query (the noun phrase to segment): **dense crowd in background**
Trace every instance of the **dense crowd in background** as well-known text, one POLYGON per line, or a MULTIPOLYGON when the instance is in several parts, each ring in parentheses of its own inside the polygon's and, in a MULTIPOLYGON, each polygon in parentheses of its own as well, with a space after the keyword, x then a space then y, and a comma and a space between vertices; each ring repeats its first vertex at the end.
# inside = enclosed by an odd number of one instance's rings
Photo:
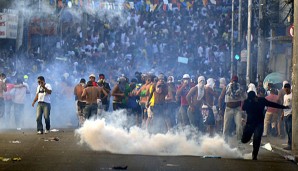
MULTIPOLYGON (((173 75, 177 81, 181 79, 184 73, 190 74, 193 78, 201 75, 214 78, 217 80, 221 77, 229 78, 231 19, 231 6, 228 1, 224 1, 219 5, 209 4, 204 7, 202 2, 197 2, 197 7, 189 9, 185 8, 174 8, 170 11, 157 10, 153 12, 131 10, 126 13, 127 17, 126 21, 119 21, 124 18, 116 17, 111 19, 106 16, 99 19, 93 16, 88 16, 87 32, 86 39, 83 41, 82 24, 76 21, 75 17, 73 16, 70 23, 61 24, 65 27, 61 31, 61 37, 53 44, 49 38, 44 38, 43 44, 38 46, 32 46, 27 53, 16 53, 11 49, 5 50, 2 55, 2 65, 5 65, 3 72, 9 76, 16 74, 21 76, 26 74, 34 78, 41 73, 46 74, 50 72, 48 80, 54 82, 58 76, 61 81, 66 78, 69 84, 74 85, 79 79, 87 76, 91 73, 104 73, 111 84, 115 83, 119 76, 124 75, 131 79, 136 71, 143 73, 151 72, 155 74, 164 73, 167 75, 173 75), (188 59, 187 63, 178 62, 178 57, 183 57, 188 59)), ((235 40, 239 35, 235 28, 234 34, 235 40)), ((235 25, 237 25, 237 15, 235 15, 235 25)))
MULTIPOLYGON (((158 10, 154 12, 143 12, 132 10, 127 12, 127 19, 124 23, 119 16, 111 19, 106 16, 100 19, 88 15, 87 34, 83 35, 83 25, 74 21, 62 24, 64 28, 60 30, 61 34, 54 44, 48 39, 44 37, 43 44, 31 48, 28 52, 14 51, 12 47, 0 50, 0 68, 1 98, 0 121, 4 119, 6 123, 1 124, 0 128, 15 127, 30 127, 32 123, 32 115, 34 108, 28 108, 31 101, 38 103, 37 112, 38 134, 49 133, 50 129, 50 109, 53 123, 61 127, 66 126, 82 127, 86 119, 102 118, 114 111, 122 110, 129 118, 126 127, 137 126, 152 133, 166 133, 173 130, 188 127, 211 136, 221 134, 227 143, 231 136, 236 137, 239 142, 247 143, 254 133, 254 149, 251 157, 256 160, 262 136, 279 136, 283 138, 288 133, 288 145, 287 150, 291 150, 291 102, 292 98, 291 87, 288 82, 284 82, 283 88, 278 91, 273 84, 269 84, 267 93, 260 80, 256 85, 252 83, 247 86, 241 83, 236 74, 230 79, 231 6, 224 0, 220 6, 210 4, 206 6, 200 5, 196 8, 188 9, 184 8, 179 10, 175 8, 171 11, 158 10), (49 104, 50 108, 48 112, 38 110, 40 105, 49 104), (41 118, 42 111, 45 116, 46 130, 43 130, 41 118), (277 107, 285 111, 269 108, 265 114, 264 106, 277 107), (15 121, 13 126, 7 123, 13 115, 15 121), (38 97, 51 96, 51 100, 45 101, 38 97), (42 84, 39 76, 43 76, 42 84), (285 122, 281 121, 285 116, 285 122)), ((257 43, 253 42, 252 50, 254 55, 257 43)), ((233 35, 236 40, 239 35, 237 29, 233 35)))

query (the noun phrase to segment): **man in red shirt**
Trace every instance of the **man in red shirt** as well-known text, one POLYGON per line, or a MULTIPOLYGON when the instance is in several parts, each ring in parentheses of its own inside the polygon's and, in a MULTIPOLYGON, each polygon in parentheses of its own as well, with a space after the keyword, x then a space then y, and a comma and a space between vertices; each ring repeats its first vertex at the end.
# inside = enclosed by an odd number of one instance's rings
POLYGON ((194 84, 190 82, 190 78, 189 74, 184 74, 182 79, 181 84, 178 88, 176 94, 176 101, 178 102, 180 97, 180 106, 178 114, 178 124, 183 125, 181 126, 189 125, 190 123, 189 118, 187 114, 188 106, 189 108, 188 102, 186 98, 187 95, 191 88, 195 86, 194 84))

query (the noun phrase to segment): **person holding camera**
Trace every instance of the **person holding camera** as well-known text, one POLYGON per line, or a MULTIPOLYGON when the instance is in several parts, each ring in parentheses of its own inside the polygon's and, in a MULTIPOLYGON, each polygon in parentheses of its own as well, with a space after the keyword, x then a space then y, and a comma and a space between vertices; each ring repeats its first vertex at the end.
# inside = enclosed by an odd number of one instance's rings
POLYGON ((37 134, 41 134, 45 133, 45 134, 49 133, 50 129, 50 119, 51 101, 51 97, 52 89, 51 85, 45 82, 45 78, 42 76, 40 76, 36 79, 38 79, 38 85, 36 93, 36 95, 33 101, 32 106, 32 108, 37 101, 38 103, 37 108, 36 113, 37 111, 37 119, 36 117, 37 125, 37 134), (45 131, 43 131, 42 117, 42 113, 44 116, 46 127, 45 131))

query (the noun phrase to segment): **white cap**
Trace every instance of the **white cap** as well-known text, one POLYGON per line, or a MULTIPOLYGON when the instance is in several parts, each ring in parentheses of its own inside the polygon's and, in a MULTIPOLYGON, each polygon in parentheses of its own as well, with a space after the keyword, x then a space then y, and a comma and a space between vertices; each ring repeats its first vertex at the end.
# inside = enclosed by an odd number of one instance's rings
POLYGON ((204 104, 202 106, 203 109, 208 109, 208 106, 204 104))
POLYGON ((90 73, 89 78, 92 77, 96 78, 97 77, 93 74, 91 74, 90 73))
POLYGON ((226 84, 226 82, 225 78, 220 78, 220 81, 219 79, 220 84, 226 84))
POLYGON ((256 88, 254 84, 252 83, 251 82, 248 86, 248 88, 247 93, 251 91, 254 91, 256 95, 257 93, 256 88))
POLYGON ((184 74, 183 77, 183 79, 190 79, 190 78, 189 74, 184 74))

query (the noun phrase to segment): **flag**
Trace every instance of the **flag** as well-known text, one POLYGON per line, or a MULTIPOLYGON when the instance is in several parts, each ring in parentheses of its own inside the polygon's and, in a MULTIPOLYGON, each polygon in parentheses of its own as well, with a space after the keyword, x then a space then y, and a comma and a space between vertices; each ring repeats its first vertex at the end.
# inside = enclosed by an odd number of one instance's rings
POLYGON ((155 10, 157 6, 157 4, 152 5, 154 4, 150 4, 150 12, 156 11, 155 10))
POLYGON ((132 10, 133 8, 134 10, 134 2, 129 2, 129 4, 132 10))
POLYGON ((168 7, 171 12, 173 10, 172 7, 172 3, 170 3, 169 2, 168 7))
POLYGON ((206 7, 208 4, 208 0, 202 0, 204 6, 206 7))

